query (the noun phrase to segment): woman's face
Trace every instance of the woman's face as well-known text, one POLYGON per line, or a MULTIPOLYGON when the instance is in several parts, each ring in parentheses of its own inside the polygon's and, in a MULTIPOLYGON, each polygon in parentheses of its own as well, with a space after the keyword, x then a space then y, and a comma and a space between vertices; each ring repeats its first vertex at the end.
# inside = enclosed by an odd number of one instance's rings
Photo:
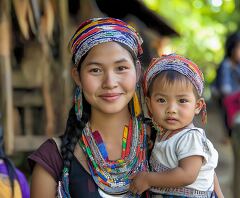
POLYGON ((86 99, 91 106, 92 113, 96 112, 95 111, 107 114, 114 114, 122 111, 128 109, 128 104, 134 95, 136 83, 136 74, 135 65, 132 57, 130 53, 124 48, 116 42, 107 42, 98 45, 92 48, 84 60, 81 65, 80 71, 80 75, 79 84, 82 87, 83 93, 86 99))

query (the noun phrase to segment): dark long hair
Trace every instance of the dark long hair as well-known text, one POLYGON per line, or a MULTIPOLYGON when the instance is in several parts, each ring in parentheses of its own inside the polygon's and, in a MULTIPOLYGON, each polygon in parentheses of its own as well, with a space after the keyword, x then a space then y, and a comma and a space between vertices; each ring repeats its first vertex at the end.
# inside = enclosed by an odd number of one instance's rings
MULTIPOLYGON (((11 161, 6 155, 4 151, 4 147, 3 149, 4 144, 3 133, 3 128, 1 124, 1 121, 0 123, 0 159, 2 159, 7 169, 8 176, 9 178, 12 191, 12 197, 14 197, 14 179, 16 179, 17 178, 16 169, 12 162, 11 161)), ((0 122, 1 120, 1 112, 0 114, 0 122)))

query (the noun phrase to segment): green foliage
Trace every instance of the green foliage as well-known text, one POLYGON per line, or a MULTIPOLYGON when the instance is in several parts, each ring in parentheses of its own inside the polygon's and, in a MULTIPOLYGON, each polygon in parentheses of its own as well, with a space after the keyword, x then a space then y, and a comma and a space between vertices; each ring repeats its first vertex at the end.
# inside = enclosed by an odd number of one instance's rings
POLYGON ((204 73, 206 83, 211 83, 216 74, 216 69, 219 63, 222 59, 224 55, 224 44, 226 36, 231 32, 237 30, 240 20, 240 12, 234 7, 236 6, 234 0, 158 0, 144 0, 144 2, 148 7, 156 12, 168 22, 181 36, 172 38, 168 48, 170 48, 171 52, 175 52, 183 55, 191 59, 201 67, 204 73))

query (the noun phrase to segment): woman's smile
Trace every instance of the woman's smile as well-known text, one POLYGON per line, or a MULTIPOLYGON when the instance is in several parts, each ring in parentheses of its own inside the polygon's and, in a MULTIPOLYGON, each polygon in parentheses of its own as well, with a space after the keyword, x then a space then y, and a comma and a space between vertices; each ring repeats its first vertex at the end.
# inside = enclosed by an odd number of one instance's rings
POLYGON ((114 102, 119 99, 122 95, 124 93, 103 93, 105 94, 100 94, 99 97, 104 100, 108 102, 114 102))

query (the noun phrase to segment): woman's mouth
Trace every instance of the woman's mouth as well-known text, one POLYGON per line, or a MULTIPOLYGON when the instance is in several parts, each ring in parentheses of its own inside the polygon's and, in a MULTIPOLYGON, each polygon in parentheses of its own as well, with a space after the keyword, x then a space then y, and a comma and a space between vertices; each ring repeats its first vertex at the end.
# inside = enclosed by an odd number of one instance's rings
POLYGON ((123 94, 119 93, 104 93, 106 94, 101 94, 99 97, 106 101, 111 102, 113 102, 120 98, 120 96, 123 94))

